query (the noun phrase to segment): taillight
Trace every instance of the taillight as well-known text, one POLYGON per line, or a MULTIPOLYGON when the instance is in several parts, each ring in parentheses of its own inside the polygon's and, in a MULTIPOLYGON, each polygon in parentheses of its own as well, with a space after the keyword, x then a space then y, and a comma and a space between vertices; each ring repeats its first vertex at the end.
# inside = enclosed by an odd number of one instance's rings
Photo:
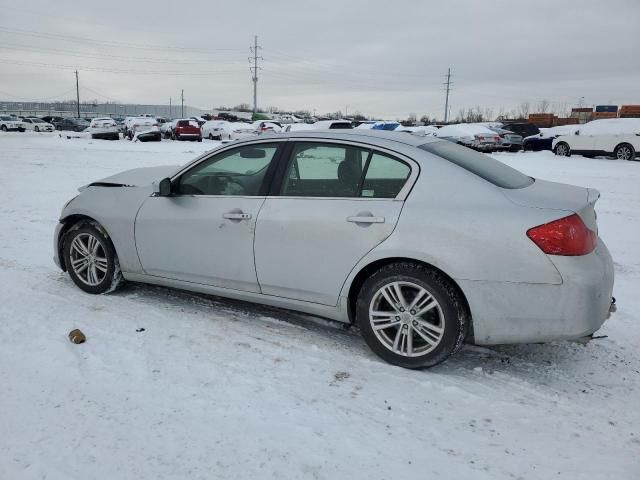
POLYGON ((555 221, 532 228, 527 231, 527 236, 545 253, 550 255, 571 256, 577 256, 589 254, 595 249, 597 242, 597 233, 588 228, 577 214, 573 214, 555 221))
POLYGON ((494 139, 496 142, 500 142, 501 141, 501 137, 499 136, 495 136, 494 139))

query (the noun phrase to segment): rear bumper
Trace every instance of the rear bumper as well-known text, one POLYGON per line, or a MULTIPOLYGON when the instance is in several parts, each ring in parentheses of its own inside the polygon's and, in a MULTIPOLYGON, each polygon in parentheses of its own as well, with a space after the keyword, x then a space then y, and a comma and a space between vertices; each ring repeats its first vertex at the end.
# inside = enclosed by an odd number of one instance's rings
POLYGON ((614 277, 613 261, 605 244, 599 239, 597 249, 589 255, 578 257, 549 256, 563 278, 560 285, 473 281, 459 280, 471 308, 475 342, 481 344, 534 343, 581 338, 596 332, 610 315, 614 277))

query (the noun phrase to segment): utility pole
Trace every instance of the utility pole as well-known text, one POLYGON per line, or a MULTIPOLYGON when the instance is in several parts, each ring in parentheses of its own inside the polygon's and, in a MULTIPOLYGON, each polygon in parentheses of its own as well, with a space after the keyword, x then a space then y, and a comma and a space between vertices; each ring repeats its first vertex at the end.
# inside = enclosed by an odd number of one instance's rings
POLYGON ((449 68, 448 67, 447 80, 445 84, 446 88, 445 110, 444 119, 444 123, 448 123, 449 111, 449 98, 451 83, 451 69, 449 68))
POLYGON ((172 119, 172 98, 170 97, 169 105, 170 107, 170 113, 169 118, 172 119))
POLYGON ((181 93, 181 117, 184 118, 184 91, 182 88, 181 93))
POLYGON ((75 71, 76 80, 76 84, 77 102, 77 118, 80 118, 80 108, 79 89, 78 70, 75 71))
POLYGON ((254 38, 254 45, 250 49, 251 53, 253 53, 253 57, 249 57, 249 62, 253 62, 253 66, 249 68, 252 74, 252 78, 254 90, 253 95, 253 115, 257 114, 257 93, 258 71, 259 70, 258 63, 258 59, 263 60, 263 58, 257 54, 260 48, 263 48, 258 45, 258 39, 257 34, 254 38))

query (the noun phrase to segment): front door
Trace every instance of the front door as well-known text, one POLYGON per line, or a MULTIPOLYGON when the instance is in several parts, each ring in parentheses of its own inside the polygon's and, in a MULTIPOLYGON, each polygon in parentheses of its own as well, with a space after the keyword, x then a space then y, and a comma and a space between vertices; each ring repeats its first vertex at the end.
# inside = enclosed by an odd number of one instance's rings
POLYGON ((341 288, 349 273, 362 257, 388 237, 395 227, 403 205, 403 194, 409 189, 404 187, 412 178, 412 169, 409 164, 390 155, 354 145, 337 142, 297 142, 292 145, 290 156, 282 173, 282 184, 277 195, 268 197, 258 216, 255 246, 256 268, 262 291, 265 294, 336 306, 341 288))
POLYGON ((172 181, 172 189, 175 193, 170 197, 152 196, 145 201, 136 218, 135 233, 136 245, 141 263, 145 272, 150 275, 245 291, 260 292, 255 271, 253 247, 256 220, 263 204, 271 173, 271 167, 281 142, 253 144, 226 150, 203 160, 172 181))

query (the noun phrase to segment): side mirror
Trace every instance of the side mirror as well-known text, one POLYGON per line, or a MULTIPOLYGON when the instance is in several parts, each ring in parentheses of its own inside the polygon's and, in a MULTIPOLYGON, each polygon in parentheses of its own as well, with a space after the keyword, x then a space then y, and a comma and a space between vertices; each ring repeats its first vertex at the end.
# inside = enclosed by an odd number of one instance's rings
POLYGON ((171 191, 171 182, 170 178, 165 178, 160 181, 153 182, 153 193, 157 196, 170 196, 172 192, 171 191))

